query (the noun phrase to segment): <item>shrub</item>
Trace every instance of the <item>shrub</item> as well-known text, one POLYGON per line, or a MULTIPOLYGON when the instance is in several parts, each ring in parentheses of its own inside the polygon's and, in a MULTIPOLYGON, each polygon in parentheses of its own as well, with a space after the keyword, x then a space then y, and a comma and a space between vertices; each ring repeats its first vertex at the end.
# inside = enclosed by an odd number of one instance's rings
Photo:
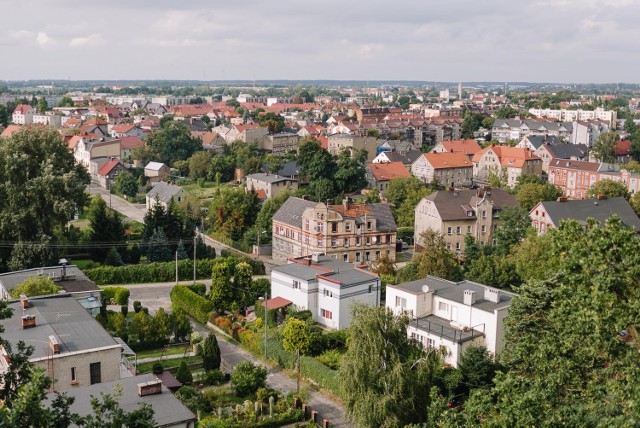
POLYGON ((159 374, 163 373, 164 369, 162 364, 159 362, 155 362, 152 367, 152 373, 155 374, 159 374))
POLYGON ((51 294, 57 294, 61 289, 49 278, 42 276, 35 276, 29 278, 20 284, 10 293, 13 298, 19 298, 21 293, 29 296, 35 296, 51 294))
POLYGON ((206 371, 202 379, 204 384, 208 386, 215 386, 223 384, 225 381, 225 375, 221 371, 216 369, 217 370, 212 370, 206 371))
POLYGON ((323 344, 324 348, 328 350, 335 349, 342 349, 346 347, 347 339, 347 330, 337 330, 333 331, 327 332, 323 334, 323 344))
POLYGON ((102 294, 102 298, 108 302, 106 303, 112 302, 110 301, 115 299, 115 297, 116 287, 106 287, 101 290, 102 294))
POLYGON ((188 288, 192 291, 198 294, 198 295, 205 296, 206 292, 206 285, 202 283, 194 283, 196 284, 187 285, 188 288))
POLYGON ((174 286, 170 293, 172 304, 194 318, 201 323, 206 323, 210 314, 214 309, 212 302, 206 298, 197 294, 184 286, 174 286))
POLYGON ((115 299, 116 304, 123 305, 127 305, 130 294, 130 290, 127 289, 122 287, 118 287, 115 292, 114 301, 115 299))
POLYGON ((315 358, 320 362, 333 370, 338 370, 341 358, 341 354, 337 350, 333 349, 325 351, 322 355, 315 358))
POLYGON ((255 333, 253 331, 249 330, 244 330, 238 334, 239 338, 240 343, 241 343, 248 348, 255 351, 257 350, 257 337, 255 333))
POLYGON ((124 317, 126 317, 128 314, 128 305, 124 304, 125 305, 121 305, 121 312, 124 317))
POLYGON ((257 365, 248 360, 240 363, 236 366, 231 376, 231 383, 237 395, 243 397, 256 392, 260 387, 265 387, 267 374, 267 370, 265 367, 257 365))
POLYGON ((139 313, 142 308, 142 305, 140 301, 137 300, 133 302, 133 306, 134 310, 135 313, 139 313))
POLYGON ((215 335, 212 331, 204 341, 202 345, 202 349, 203 367, 206 370, 217 370, 220 368, 221 360, 221 352, 215 335))
POLYGON ((177 371, 175 376, 177 380, 183 384, 188 384, 192 383, 193 379, 192 373, 191 372, 188 368, 186 361, 182 361, 177 371))
POLYGON ((232 322, 228 318, 224 317, 218 317, 216 318, 215 319, 215 325, 217 326, 224 331, 229 334, 232 334, 231 330, 232 322))
POLYGON ((309 310, 301 310, 299 311, 292 311, 288 313, 288 317, 290 318, 294 318, 303 321, 308 321, 312 320, 312 312, 309 310))

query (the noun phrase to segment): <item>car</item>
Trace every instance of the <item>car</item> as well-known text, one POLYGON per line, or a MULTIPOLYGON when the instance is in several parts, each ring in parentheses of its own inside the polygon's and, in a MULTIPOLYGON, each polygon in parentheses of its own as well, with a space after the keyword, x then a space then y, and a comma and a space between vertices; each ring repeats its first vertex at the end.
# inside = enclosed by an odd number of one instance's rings
POLYGON ((403 251, 408 250, 409 247, 407 243, 406 242, 402 242, 402 249, 403 251))

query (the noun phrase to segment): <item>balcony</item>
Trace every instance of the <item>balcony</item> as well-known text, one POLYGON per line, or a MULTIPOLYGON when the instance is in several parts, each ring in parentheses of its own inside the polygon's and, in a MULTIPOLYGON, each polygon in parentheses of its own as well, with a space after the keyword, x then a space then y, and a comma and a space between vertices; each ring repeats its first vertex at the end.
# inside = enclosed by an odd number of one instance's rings
POLYGON ((420 331, 436 336, 454 343, 462 343, 476 338, 485 336, 485 325, 481 324, 474 326, 471 328, 459 329, 452 326, 450 321, 433 315, 428 316, 413 320, 410 322, 410 326, 415 328, 420 331))

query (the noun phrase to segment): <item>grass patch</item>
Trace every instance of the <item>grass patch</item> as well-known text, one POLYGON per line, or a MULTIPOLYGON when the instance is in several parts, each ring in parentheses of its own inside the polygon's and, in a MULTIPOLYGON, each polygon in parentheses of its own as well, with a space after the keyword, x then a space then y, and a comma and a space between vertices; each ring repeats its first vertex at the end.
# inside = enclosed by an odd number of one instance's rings
POLYGON ((78 268, 82 270, 87 269, 90 267, 97 267, 101 265, 101 263, 97 262, 92 261, 94 260, 88 259, 77 259, 72 261, 74 265, 78 266, 78 268))
POLYGON ((136 354, 138 359, 159 357, 163 356, 185 354, 183 353, 191 351, 190 347, 186 346, 172 346, 167 349, 161 348, 141 351, 136 354))
POLYGON ((177 367, 184 361, 188 364, 197 363, 202 363, 202 356, 194 356, 192 357, 169 359, 167 359, 151 362, 140 364, 137 367, 137 371, 139 374, 148 373, 152 371, 153 365, 159 362, 163 367, 165 369, 177 367))

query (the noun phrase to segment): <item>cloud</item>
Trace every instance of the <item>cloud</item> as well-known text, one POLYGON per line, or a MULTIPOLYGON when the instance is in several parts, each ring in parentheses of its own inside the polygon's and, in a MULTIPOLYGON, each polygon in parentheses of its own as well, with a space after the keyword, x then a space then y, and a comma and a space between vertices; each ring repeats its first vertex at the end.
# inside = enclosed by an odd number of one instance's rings
POLYGON ((36 43, 39 47, 44 49, 45 48, 50 45, 52 41, 49 37, 45 32, 38 32, 36 38, 36 43))
POLYGON ((104 45, 106 41, 104 39, 101 35, 96 33, 97 34, 90 34, 89 36, 79 37, 72 38, 69 43, 69 46, 75 48, 93 47, 97 46, 104 45))

